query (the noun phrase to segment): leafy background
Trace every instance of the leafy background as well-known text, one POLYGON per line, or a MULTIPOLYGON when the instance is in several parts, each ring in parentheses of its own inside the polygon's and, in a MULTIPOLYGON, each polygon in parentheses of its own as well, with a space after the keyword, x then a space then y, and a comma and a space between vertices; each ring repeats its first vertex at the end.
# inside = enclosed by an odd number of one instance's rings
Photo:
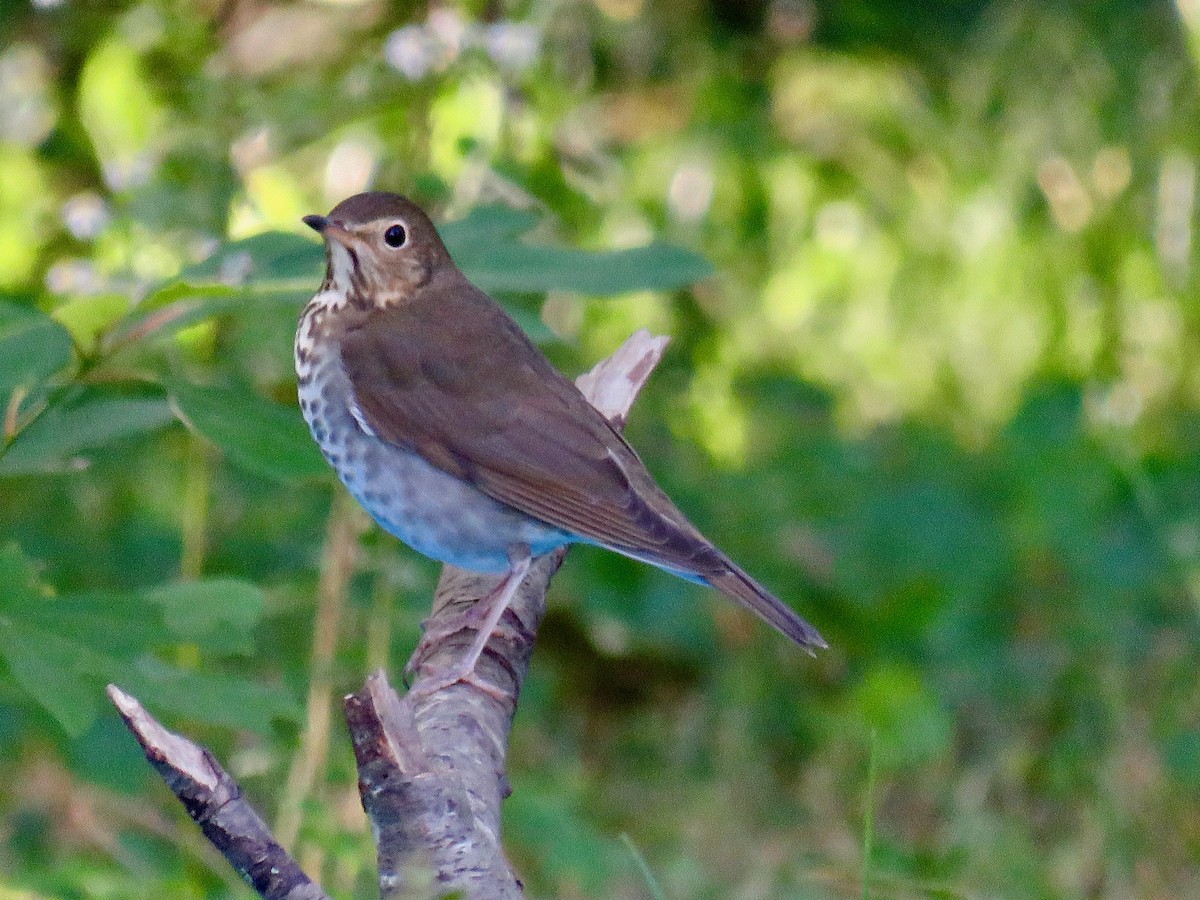
POLYGON ((855 3, 843 0, 469 2, 425 7, 381 2, 0 2, 0 408, 0 897, 247 897, 151 774, 101 695, 114 679, 220 755, 322 883, 341 898, 373 895, 373 854, 335 701, 384 660, 396 668, 413 646, 437 569, 366 525, 333 486, 295 411, 290 335, 320 273, 320 249, 297 221, 369 185, 407 191, 434 210, 465 270, 500 297, 564 370, 579 372, 643 325, 675 339, 628 428, 651 468, 701 527, 819 626, 833 647, 813 662, 703 590, 599 551, 576 550, 558 579, 514 736, 505 839, 534 897, 807 897, 874 896, 1171 897, 1200 894, 1200 506, 1200 381, 1195 253, 1199 12, 1192 1, 855 3))

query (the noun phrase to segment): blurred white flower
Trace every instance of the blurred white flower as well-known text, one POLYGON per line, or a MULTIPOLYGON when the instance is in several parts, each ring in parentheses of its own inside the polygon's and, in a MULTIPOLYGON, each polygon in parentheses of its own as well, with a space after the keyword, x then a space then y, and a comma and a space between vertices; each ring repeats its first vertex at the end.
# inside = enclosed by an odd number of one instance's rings
POLYGON ((230 156, 237 171, 243 176, 253 169, 270 161, 273 155, 271 130, 266 126, 257 126, 244 133, 233 141, 230 148, 230 156))
POLYGON ((689 162, 680 165, 672 177, 668 191, 668 204, 673 215, 677 220, 689 224, 693 224, 701 220, 707 213, 711 205, 715 188, 715 178, 711 165, 705 162, 689 162))
POLYGON ((220 262, 218 280, 223 284, 237 286, 244 284, 252 272, 254 267, 253 260, 247 252, 234 252, 223 257, 220 262))
POLYGON ((438 44, 440 50, 438 63, 443 66, 454 60, 470 43, 470 26, 455 9, 438 7, 430 11, 425 28, 426 35, 438 44))
POLYGON ((105 182, 113 191, 119 192, 146 184, 155 170, 155 158, 147 151, 127 158, 106 160, 102 164, 102 170, 105 182))
POLYGON ((863 216, 857 205, 849 201, 834 201, 823 204, 816 213, 814 224, 815 237, 820 244, 831 250, 846 252, 852 251, 860 244, 865 232, 865 225, 863 216))
POLYGON ((329 157, 324 172, 324 192, 327 199, 336 200, 361 192, 371 184, 378 164, 379 152, 378 142, 371 135, 353 135, 345 138, 336 145, 329 157))
POLYGON ((58 115, 51 94, 49 64, 41 51, 31 45, 17 44, 0 54, 0 138, 28 147, 36 146, 48 135, 58 115))
POLYGON ((536 61, 540 47, 540 33, 537 27, 528 23, 501 21, 488 26, 484 35, 484 43, 487 53, 497 65, 515 71, 520 71, 528 68, 536 61))
POLYGON ((527 23, 500 21, 482 28, 463 19, 460 13, 451 8, 439 7, 431 11, 425 24, 404 26, 391 33, 385 42, 384 57, 390 65, 410 80, 419 80, 432 72, 444 70, 467 50, 476 47, 483 49, 498 66, 515 71, 527 70, 537 59, 540 48, 540 30, 535 26, 527 23))
POLYGON ((97 269, 91 261, 81 258, 66 258, 58 261, 51 265, 45 276, 45 285, 50 292, 56 294, 95 294, 102 288, 102 280, 97 269))
POLYGON ((385 43, 384 54, 386 61, 409 80, 418 80, 430 72, 438 62, 439 50, 436 42, 423 26, 415 25, 407 25, 391 33, 385 43))
POLYGON ((103 198, 91 191, 85 191, 70 197, 62 206, 62 219, 68 230, 76 239, 84 241, 93 239, 99 235, 108 224, 111 218, 110 212, 103 198))

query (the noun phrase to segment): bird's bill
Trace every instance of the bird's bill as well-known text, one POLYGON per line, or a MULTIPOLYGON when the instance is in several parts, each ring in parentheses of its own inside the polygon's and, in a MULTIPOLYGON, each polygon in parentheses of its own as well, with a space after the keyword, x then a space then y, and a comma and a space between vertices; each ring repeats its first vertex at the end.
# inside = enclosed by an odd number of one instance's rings
POLYGON ((315 214, 303 216, 302 221, 311 228, 328 240, 332 239, 345 246, 353 240, 351 233, 338 221, 325 216, 315 214))

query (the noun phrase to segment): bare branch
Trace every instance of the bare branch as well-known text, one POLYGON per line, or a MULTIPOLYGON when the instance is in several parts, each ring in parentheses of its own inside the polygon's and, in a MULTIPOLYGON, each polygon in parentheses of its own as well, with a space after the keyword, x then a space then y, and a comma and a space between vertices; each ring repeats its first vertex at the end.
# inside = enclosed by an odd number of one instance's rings
POLYGON ((148 760, 183 804, 189 815, 241 876, 266 900, 330 900, 323 890, 309 879, 287 852, 275 841, 266 825, 241 794, 241 788, 216 761, 208 750, 166 729, 149 714, 137 700, 114 685, 108 685, 108 695, 141 745, 148 760))

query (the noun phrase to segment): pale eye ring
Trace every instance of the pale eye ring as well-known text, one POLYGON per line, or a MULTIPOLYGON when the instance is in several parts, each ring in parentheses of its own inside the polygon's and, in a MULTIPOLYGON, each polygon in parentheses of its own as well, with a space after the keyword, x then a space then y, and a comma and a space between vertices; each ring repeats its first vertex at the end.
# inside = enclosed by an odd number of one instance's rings
POLYGON ((389 247, 396 248, 402 247, 405 243, 407 239, 407 232, 403 225, 397 223, 390 226, 384 233, 384 241, 389 247))

